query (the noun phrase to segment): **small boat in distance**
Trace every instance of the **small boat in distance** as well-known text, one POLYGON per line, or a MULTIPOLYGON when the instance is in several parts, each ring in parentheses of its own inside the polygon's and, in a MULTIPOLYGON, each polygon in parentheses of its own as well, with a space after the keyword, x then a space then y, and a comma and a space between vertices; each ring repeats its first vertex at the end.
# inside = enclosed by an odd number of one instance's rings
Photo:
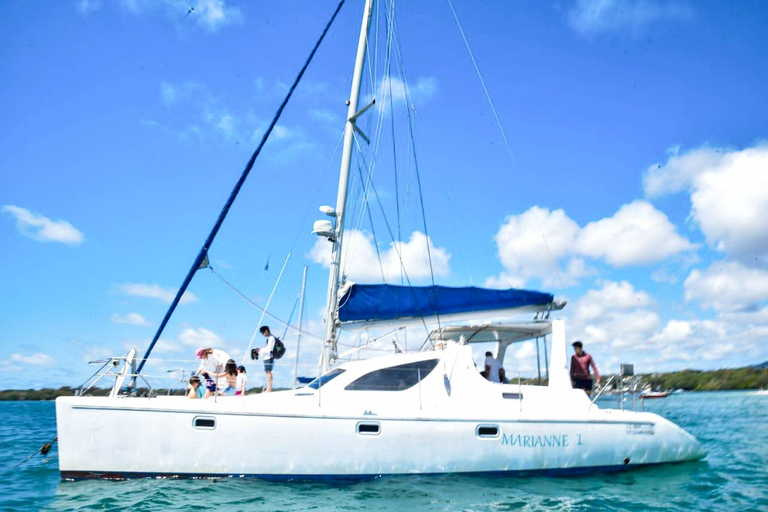
POLYGON ((671 393, 667 391, 655 391, 648 387, 639 394, 639 398, 642 400, 651 399, 662 399, 668 397, 671 393))

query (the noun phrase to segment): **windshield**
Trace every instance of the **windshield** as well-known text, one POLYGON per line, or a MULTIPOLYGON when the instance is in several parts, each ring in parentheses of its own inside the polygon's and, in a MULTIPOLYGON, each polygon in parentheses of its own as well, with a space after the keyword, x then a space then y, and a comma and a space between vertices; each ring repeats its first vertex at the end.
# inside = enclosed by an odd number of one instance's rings
POLYGON ((343 369, 335 369, 317 378, 306 386, 313 389, 317 389, 328 382, 341 374, 346 370, 343 369))

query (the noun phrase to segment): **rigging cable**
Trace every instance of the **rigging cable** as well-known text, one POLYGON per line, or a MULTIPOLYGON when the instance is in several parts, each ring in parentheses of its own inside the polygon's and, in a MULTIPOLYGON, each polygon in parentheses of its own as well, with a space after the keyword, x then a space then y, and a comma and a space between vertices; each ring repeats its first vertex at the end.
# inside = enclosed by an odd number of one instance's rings
POLYGON ((321 340, 325 339, 321 336, 319 336, 305 330, 300 329, 297 327, 267 311, 240 291, 220 274, 211 266, 209 265, 209 270, 246 302, 257 309, 278 322, 306 335, 321 340))
MULTIPOLYGON (((486 97, 514 168, 519 172, 519 167, 515 158, 506 134, 479 68, 473 52, 453 5, 452 0, 447 0, 452 13, 460 33, 486 97)), ((532 216, 542 237, 546 250, 556 272, 556 276, 561 289, 564 288, 557 262, 552 253, 548 242, 535 210, 532 216)))
POLYGON ((256 337, 257 332, 260 332, 261 325, 265 314, 266 314, 282 277, 291 255, 290 251, 286 257, 276 281, 268 298, 263 311, 257 323, 247 349, 243 356, 241 363, 243 366, 246 362, 249 355, 254 341, 256 337))
POLYGON ((425 210, 416 149, 411 112, 413 105, 403 64, 402 53, 396 31, 396 25, 393 20, 395 46, 397 50, 398 61, 403 80, 405 95, 405 102, 411 145, 413 149, 412 153, 421 210, 421 215, 424 228, 425 241, 426 245, 432 285, 434 293, 435 305, 435 314, 439 330, 441 327, 437 286, 435 280, 433 263, 425 210))
MULTIPOLYGON (((190 283, 197 270, 206 266, 207 254, 220 228, 262 149, 277 123, 281 115, 326 35, 346 0, 341 0, 309 55, 264 134, 259 144, 247 163, 245 168, 221 211, 217 220, 193 263, 151 342, 139 364, 136 373, 140 373, 153 349, 190 283)), ((131 383, 135 385, 135 376, 131 383)))

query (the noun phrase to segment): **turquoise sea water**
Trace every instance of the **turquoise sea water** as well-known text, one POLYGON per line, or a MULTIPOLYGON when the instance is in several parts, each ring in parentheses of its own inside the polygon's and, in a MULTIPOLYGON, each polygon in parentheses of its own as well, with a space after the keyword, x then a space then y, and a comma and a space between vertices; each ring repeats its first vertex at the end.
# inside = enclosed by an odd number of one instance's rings
POLYGON ((54 404, 50 402, 0 402, 0 444, 3 456, 0 460, 0 510, 116 510, 126 508, 133 510, 361 510, 659 510, 768 510, 768 396, 758 396, 751 392, 711 392, 674 395, 664 400, 649 401, 647 409, 665 416, 688 430, 702 442, 709 455, 702 461, 640 469, 619 473, 564 477, 468 477, 452 475, 437 477, 391 477, 345 485, 270 482, 255 480, 153 480, 60 482, 56 458, 44 464, 40 454, 16 470, 10 469, 55 436, 54 404))

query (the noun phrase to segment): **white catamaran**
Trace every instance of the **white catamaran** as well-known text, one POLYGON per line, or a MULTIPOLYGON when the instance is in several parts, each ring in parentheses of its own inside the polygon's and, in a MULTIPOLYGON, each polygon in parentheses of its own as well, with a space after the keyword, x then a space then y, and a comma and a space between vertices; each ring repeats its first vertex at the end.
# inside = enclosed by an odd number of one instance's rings
POLYGON ((315 222, 315 233, 329 239, 333 247, 329 283, 321 376, 303 388, 263 394, 193 401, 173 395, 140 397, 122 391, 127 381, 135 384, 146 359, 196 270, 207 265, 207 252, 229 208, 277 118, 273 122, 194 263, 144 358, 138 359, 134 348, 126 357, 109 396, 59 397, 56 403, 61 478, 195 477, 350 478, 400 474, 495 473, 530 471, 565 472, 621 468, 699 459, 705 455, 699 442, 686 431, 654 413, 599 408, 582 390, 572 388, 567 363, 565 323, 550 316, 565 305, 550 294, 526 290, 372 285, 342 283, 341 268, 350 168, 357 129, 355 122, 363 111, 358 106, 374 0, 366 0, 349 101, 336 208, 321 209, 332 219, 315 222), (340 327, 381 323, 398 324, 417 319, 425 324, 439 319, 420 351, 342 362, 337 357, 337 340, 340 327), (471 349, 478 343, 495 343, 495 358, 501 362, 510 344, 550 337, 548 384, 492 383, 477 372, 471 349), (536 315, 533 320, 500 324, 483 323, 483 315, 514 314, 536 315))

